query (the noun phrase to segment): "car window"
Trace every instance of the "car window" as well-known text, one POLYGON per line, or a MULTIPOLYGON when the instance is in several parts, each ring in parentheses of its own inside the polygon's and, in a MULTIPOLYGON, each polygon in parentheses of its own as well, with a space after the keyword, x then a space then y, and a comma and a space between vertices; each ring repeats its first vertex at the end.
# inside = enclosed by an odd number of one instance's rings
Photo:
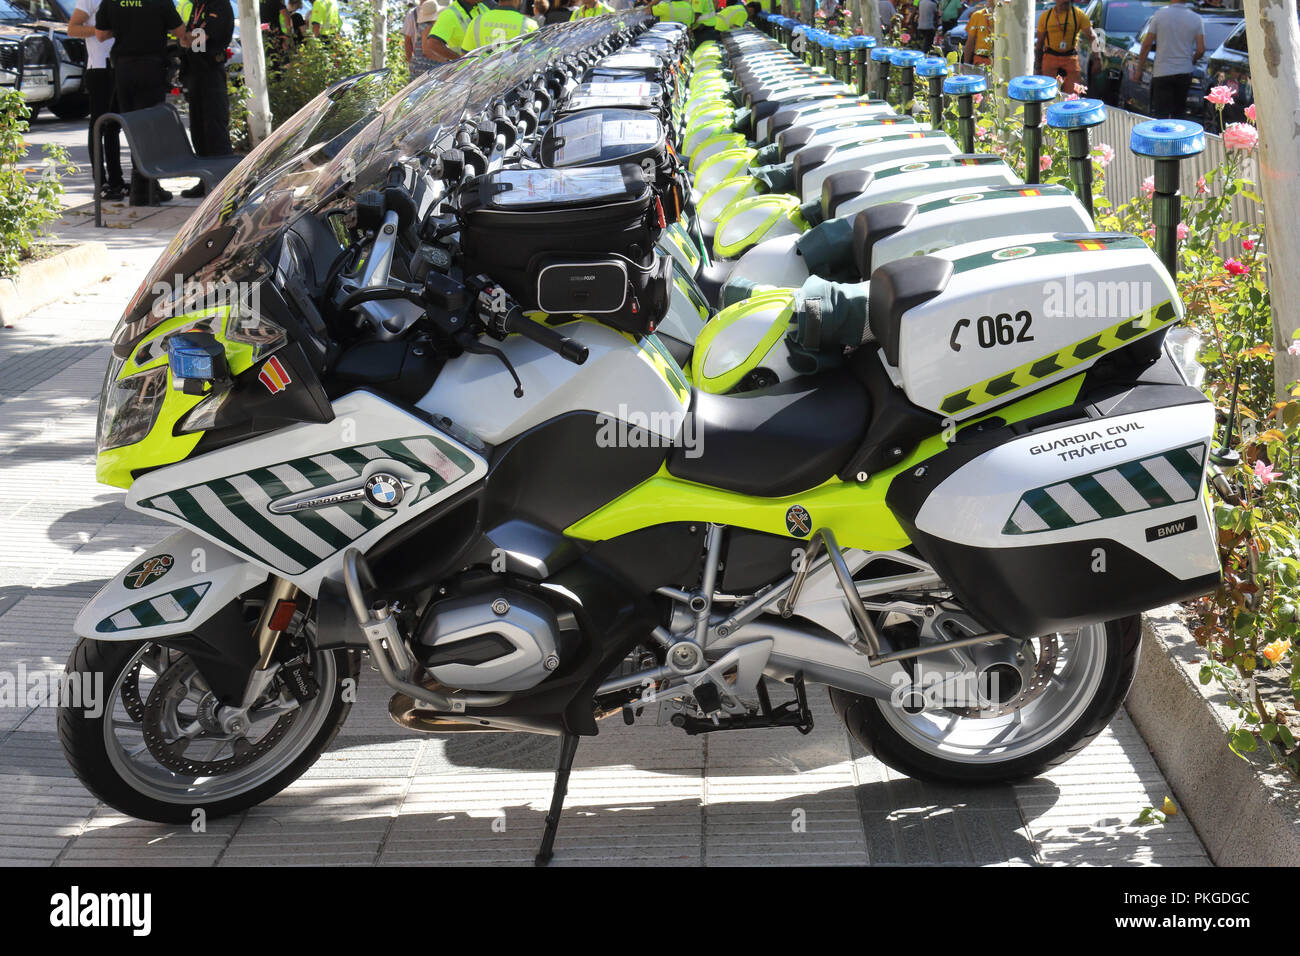
POLYGON ((32 18, 24 11, 5 0, 0 0, 0 22, 9 22, 20 23, 28 21, 32 18))
MULTIPOLYGON (((1205 49, 1212 52, 1223 43, 1242 25, 1241 21, 1233 20, 1204 19, 1205 39, 1205 49)), ((1243 50, 1244 48, 1244 29, 1243 32, 1243 50)))
POLYGON ((1246 28, 1243 21, 1222 44, 1225 48, 1245 54, 1248 53, 1246 28))
POLYGON ((1109 5, 1106 9, 1103 28, 1109 33, 1122 34, 1133 34, 1139 31, 1157 8, 1163 4, 1144 2, 1117 2, 1109 5))
POLYGON ((69 21, 73 3, 65 4, 59 0, 10 0, 10 5, 19 8, 24 14, 27 19, 65 22, 69 21))

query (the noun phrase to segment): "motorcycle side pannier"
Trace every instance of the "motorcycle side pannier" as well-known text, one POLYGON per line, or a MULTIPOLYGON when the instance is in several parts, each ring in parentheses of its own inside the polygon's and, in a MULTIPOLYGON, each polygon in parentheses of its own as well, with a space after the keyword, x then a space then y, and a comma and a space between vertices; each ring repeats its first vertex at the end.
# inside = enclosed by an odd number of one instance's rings
POLYGON ((584 305, 598 300, 606 307, 613 297, 607 284, 615 271, 627 276, 627 289, 620 308, 604 309, 595 317, 616 328, 636 334, 648 334, 667 311, 670 264, 655 253, 655 244, 663 227, 662 210, 641 168, 625 165, 563 169, 504 169, 476 178, 463 185, 458 199, 466 273, 484 273, 503 286, 527 311, 541 308, 542 289, 550 311, 557 314, 583 313, 584 305), (566 284, 576 292, 565 309, 560 289, 566 284))
POLYGON ((1024 638, 1052 633, 1203 595, 1218 586, 1219 566, 1214 523, 1205 505, 1204 476, 1215 418, 1214 408, 1197 390, 1180 384, 1146 384, 1084 407, 1075 422, 1060 424, 1059 415, 989 430, 970 429, 943 452, 893 479, 885 500, 920 552, 952 589, 954 596, 992 632, 1024 638))

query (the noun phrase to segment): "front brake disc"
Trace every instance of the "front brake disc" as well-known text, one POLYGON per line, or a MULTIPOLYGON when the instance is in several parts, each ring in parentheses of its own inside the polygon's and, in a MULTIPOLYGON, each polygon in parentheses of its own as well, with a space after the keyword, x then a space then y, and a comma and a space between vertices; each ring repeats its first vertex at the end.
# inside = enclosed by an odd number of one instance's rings
POLYGON ((223 732, 215 718, 217 698, 209 689, 194 706, 194 713, 182 713, 181 705, 190 700, 191 683, 198 674, 197 668, 187 656, 169 667, 156 681, 144 709, 142 728, 145 743, 152 756, 164 767, 175 772, 198 777, 227 774, 247 766, 266 754, 286 733, 298 713, 297 709, 286 712, 255 742, 245 736, 223 732), (231 755, 215 760, 196 760, 185 755, 191 746, 206 743, 220 742, 228 745, 231 755))

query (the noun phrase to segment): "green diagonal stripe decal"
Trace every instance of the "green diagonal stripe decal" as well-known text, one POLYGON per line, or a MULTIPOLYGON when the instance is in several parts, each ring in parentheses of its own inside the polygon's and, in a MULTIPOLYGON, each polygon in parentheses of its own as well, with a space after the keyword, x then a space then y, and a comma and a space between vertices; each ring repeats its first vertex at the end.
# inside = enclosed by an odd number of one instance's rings
POLYGON ((1002 534, 1020 535, 1067 529, 1097 521, 1195 501, 1199 493, 1205 446, 1198 444, 1171 450, 1152 456, 1111 466, 1026 492, 1004 525, 1002 534))

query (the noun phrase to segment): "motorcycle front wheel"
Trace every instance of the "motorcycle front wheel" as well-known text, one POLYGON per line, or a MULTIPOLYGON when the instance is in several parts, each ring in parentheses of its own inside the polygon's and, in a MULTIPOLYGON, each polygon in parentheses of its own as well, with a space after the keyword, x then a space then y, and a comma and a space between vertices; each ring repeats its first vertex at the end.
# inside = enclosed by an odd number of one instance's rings
POLYGON ((1041 672, 1021 700, 993 710, 933 708, 911 713, 897 701, 870 698, 831 688, 832 705, 852 736, 880 761, 911 777, 939 782, 963 784, 1005 782, 1034 776, 1076 755, 1106 727, 1120 707, 1136 675, 1140 651, 1140 616, 1134 616, 1087 626, 1068 634, 1046 635, 1031 642, 1038 649, 1041 672))
POLYGON ((314 763, 345 722, 354 693, 345 693, 345 680, 356 681, 356 656, 346 651, 312 651, 311 667, 319 692, 300 704, 277 678, 249 711, 247 725, 232 733, 225 733, 215 717, 219 703, 189 655, 151 642, 108 642, 80 640, 66 665, 68 678, 91 687, 102 673, 102 696, 59 707, 58 730, 67 761, 80 781, 101 801, 135 818, 166 823, 190 823, 200 808, 207 817, 227 816, 264 801, 292 783, 314 763))

